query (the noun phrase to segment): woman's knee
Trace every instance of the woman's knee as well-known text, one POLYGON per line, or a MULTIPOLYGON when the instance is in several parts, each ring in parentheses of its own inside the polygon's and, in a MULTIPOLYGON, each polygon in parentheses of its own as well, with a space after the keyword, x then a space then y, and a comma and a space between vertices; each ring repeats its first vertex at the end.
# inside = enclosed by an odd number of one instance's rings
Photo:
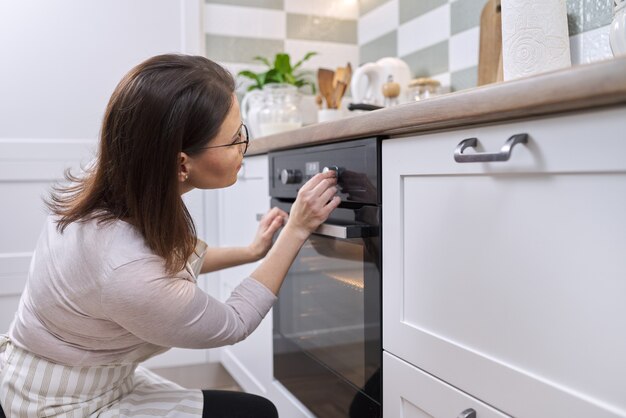
POLYGON ((250 395, 255 397, 256 399, 255 401, 257 405, 255 409, 258 408, 259 414, 254 416, 258 416, 258 418, 278 418, 278 414, 277 410, 275 406, 269 399, 259 396, 255 395, 250 395))

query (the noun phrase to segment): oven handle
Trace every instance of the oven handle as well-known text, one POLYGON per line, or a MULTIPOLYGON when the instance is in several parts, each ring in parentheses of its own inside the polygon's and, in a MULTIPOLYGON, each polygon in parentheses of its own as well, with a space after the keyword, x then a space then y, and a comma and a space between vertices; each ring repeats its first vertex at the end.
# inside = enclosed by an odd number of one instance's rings
MULTIPOLYGON (((378 228, 373 226, 365 225, 339 225, 327 223, 323 223, 312 233, 314 234, 327 237, 343 239, 360 238, 364 238, 378 236, 378 228)), ((256 220, 260 221, 265 214, 256 214, 256 220)))
POLYGON ((326 223, 322 223, 313 233, 314 234, 322 236, 342 239, 361 238, 373 237, 378 235, 378 228, 373 226, 363 225, 338 225, 326 223))

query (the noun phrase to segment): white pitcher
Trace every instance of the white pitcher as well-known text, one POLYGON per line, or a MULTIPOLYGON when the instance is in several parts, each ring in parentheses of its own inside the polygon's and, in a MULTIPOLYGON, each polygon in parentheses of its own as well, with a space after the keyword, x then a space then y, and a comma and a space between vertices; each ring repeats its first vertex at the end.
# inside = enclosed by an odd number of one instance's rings
POLYGON ((400 84, 400 94, 398 97, 400 103, 407 102, 406 92, 411 79, 411 72, 407 63, 400 59, 392 57, 385 57, 373 63, 367 63, 357 68, 352 77, 351 88, 352 97, 354 103, 364 103, 382 106, 384 103, 384 97, 382 91, 382 85, 388 81, 390 75, 394 81, 400 84))
POLYGON ((242 99, 240 108, 242 117, 244 122, 248 128, 251 138, 256 138, 261 136, 261 130, 258 115, 264 104, 264 98, 265 96, 263 92, 259 90, 253 90, 246 93, 242 99))

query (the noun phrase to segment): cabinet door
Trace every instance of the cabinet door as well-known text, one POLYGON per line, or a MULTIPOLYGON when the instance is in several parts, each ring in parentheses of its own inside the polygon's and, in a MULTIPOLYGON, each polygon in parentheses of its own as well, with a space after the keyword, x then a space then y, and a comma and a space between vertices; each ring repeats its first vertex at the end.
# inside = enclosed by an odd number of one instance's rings
POLYGON ((626 417, 626 158, 626 108, 621 108, 383 141, 383 348, 507 414, 523 417, 626 417), (529 144, 514 146, 509 162, 457 163, 452 156, 455 148, 464 138, 478 137, 481 152, 498 150, 508 137, 524 132, 529 134, 529 144))
MULTIPOLYGON (((257 214, 265 214, 269 209, 268 159, 266 155, 245 158, 238 180, 234 185, 219 192, 219 242, 222 247, 250 245, 258 226, 257 214)), ((236 344, 222 348, 221 358, 224 365, 242 387, 249 392, 265 395, 272 378, 272 318, 271 310, 255 331, 246 339, 236 344)), ((252 273, 259 263, 252 263, 220 271, 221 299, 226 300, 238 284, 252 273)))
POLYGON ((424 418, 440 417, 487 418, 504 418, 506 415, 436 378, 386 352, 383 355, 383 417, 424 418))

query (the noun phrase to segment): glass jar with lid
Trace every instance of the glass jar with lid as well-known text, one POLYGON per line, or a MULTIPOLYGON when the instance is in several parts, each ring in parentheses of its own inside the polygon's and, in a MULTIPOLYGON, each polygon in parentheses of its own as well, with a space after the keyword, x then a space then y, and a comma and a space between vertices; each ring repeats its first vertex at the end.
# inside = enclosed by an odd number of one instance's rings
POLYGON ((441 94, 441 83, 437 80, 431 78, 425 77, 421 77, 412 80, 409 84, 407 92, 408 96, 408 101, 417 101, 429 98, 441 94))
POLYGON ((280 83, 273 83, 263 86, 264 102, 258 114, 258 119, 261 135, 265 136, 302 127, 302 114, 299 107, 300 97, 296 87, 292 85, 280 83))

